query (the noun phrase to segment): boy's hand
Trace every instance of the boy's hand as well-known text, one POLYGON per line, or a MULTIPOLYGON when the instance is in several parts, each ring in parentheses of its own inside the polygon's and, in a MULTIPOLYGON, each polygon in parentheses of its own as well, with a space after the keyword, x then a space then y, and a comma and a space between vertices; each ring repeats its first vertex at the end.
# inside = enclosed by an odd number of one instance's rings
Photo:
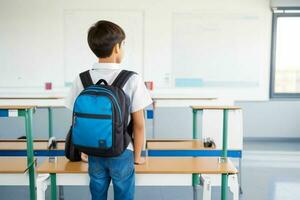
POLYGON ((87 155, 83 153, 81 153, 81 158, 83 162, 88 162, 88 155, 87 155))
POLYGON ((146 161, 145 157, 138 157, 140 158, 135 158, 135 160, 134 164, 137 165, 141 165, 145 163, 146 161))

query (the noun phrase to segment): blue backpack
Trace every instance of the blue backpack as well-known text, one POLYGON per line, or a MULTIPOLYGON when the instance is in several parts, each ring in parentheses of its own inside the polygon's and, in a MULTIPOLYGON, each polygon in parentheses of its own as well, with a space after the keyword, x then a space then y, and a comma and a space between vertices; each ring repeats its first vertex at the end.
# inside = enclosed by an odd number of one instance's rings
POLYGON ((130 112, 130 100, 123 90, 123 87, 127 81, 135 72, 124 70, 122 70, 112 84, 113 85, 108 85, 104 79, 100 79, 95 85, 93 83, 88 69, 87 71, 80 73, 80 78, 84 87, 84 89, 75 100, 73 111, 73 117, 71 131, 71 139, 74 146, 79 151, 93 156, 108 157, 112 157, 120 155, 127 147, 132 138, 132 120, 128 125, 128 119, 130 112))

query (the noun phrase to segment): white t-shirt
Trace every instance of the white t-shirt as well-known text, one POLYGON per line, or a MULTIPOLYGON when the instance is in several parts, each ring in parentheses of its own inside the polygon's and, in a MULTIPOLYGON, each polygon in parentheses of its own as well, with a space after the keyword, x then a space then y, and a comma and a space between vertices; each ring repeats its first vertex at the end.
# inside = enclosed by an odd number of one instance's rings
MULTIPOLYGON (((131 104, 130 107, 130 113, 138 111, 145 108, 153 102, 142 78, 139 75, 135 74, 130 77, 126 83, 123 88, 124 92, 129 96, 131 104)), ((108 84, 112 84, 112 83, 120 72, 122 70, 119 64, 115 63, 95 63, 90 71, 90 74, 93 81, 95 84, 98 80, 102 79, 106 80, 108 84)), ((66 99, 66 107, 72 111, 75 100, 81 91, 84 89, 81 81, 79 76, 77 76, 73 83, 71 88, 69 94, 66 99)), ((128 149, 132 150, 134 149, 131 141, 127 148, 128 149)), ((129 115, 129 122, 130 120, 130 114, 129 115)))

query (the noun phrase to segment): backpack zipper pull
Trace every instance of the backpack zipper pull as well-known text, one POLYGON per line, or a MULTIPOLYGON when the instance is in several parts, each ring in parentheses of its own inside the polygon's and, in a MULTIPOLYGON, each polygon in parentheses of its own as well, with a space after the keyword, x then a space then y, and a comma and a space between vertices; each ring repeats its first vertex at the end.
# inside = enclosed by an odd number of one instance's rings
POLYGON ((74 114, 73 119, 73 127, 75 125, 76 121, 76 116, 74 114))

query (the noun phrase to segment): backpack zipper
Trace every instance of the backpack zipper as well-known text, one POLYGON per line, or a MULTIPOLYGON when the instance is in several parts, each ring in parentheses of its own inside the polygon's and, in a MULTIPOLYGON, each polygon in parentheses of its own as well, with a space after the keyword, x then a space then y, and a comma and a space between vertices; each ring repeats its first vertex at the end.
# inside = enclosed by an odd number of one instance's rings
POLYGON ((110 119, 113 117, 110 115, 94 114, 91 114, 83 113, 75 112, 74 115, 76 117, 90 118, 101 119, 110 119))
POLYGON ((101 90, 86 90, 80 93, 80 95, 85 94, 96 95, 98 93, 105 93, 110 95, 108 97, 114 102, 114 106, 115 104, 119 112, 119 115, 121 123, 122 123, 122 116, 120 107, 113 93, 112 95, 112 92, 108 92, 107 90, 102 90, 102 88, 98 88, 101 90))

